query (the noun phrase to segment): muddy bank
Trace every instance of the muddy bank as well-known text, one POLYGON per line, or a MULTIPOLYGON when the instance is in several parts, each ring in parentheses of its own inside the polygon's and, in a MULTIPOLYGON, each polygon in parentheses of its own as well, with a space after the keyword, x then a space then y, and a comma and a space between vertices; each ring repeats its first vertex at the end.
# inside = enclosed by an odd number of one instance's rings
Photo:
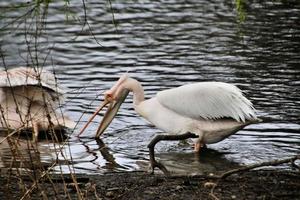
POLYGON ((79 194, 84 199, 153 199, 290 199, 300 199, 300 173, 289 171, 252 171, 249 172, 231 175, 225 179, 217 179, 206 176, 175 176, 167 177, 163 175, 152 175, 142 172, 116 173, 101 175, 75 175, 79 185, 76 189, 73 179, 68 175, 63 176, 57 175, 42 179, 35 186, 37 187, 32 187, 33 182, 27 177, 18 178, 12 175, 8 181, 8 175, 2 174, 0 178, 0 197, 8 199, 18 199, 25 197, 24 199, 79 199, 79 194), (24 195, 26 191, 28 195, 24 195))

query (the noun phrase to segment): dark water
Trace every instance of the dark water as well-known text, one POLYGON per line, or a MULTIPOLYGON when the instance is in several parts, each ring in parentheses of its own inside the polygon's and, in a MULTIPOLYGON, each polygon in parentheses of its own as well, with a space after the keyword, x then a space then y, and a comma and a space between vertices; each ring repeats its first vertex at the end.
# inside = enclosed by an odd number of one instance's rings
MULTIPOLYGON (((83 26, 84 13, 81 1, 73 2, 65 13, 64 2, 50 3, 44 31, 36 41, 34 37, 34 19, 29 16, 26 23, 16 19, 27 11, 28 7, 12 9, 13 4, 22 1, 0 1, 0 7, 3 12, 1 18, 1 48, 5 55, 6 65, 10 68, 31 63, 36 54, 29 55, 27 46, 32 52, 37 45, 39 64, 49 69, 55 69, 59 82, 67 91, 66 111, 76 122, 86 112, 78 126, 81 127, 100 102, 100 94, 111 86, 123 72, 129 71, 130 75, 140 81, 144 86, 146 97, 151 97, 161 90, 199 81, 220 81, 232 83, 243 89, 258 111, 258 116, 269 119, 263 123, 249 126, 223 141, 209 146, 211 150, 200 158, 192 153, 191 144, 161 143, 156 146, 157 156, 172 170, 181 172, 198 173, 219 171, 232 166, 270 160, 291 156, 300 152, 300 21, 300 3, 296 1, 251 1, 244 6, 245 21, 239 21, 241 14, 237 13, 234 2, 226 1, 177 0, 163 1, 139 1, 113 2, 112 6, 116 25, 112 23, 112 14, 108 3, 91 0, 87 2, 87 18, 89 25, 83 26), (18 23, 8 24, 15 19, 18 23)), ((102 143, 93 139, 100 117, 96 118, 81 140, 71 135, 69 146, 63 146, 67 159, 71 161, 76 172, 91 173, 100 173, 108 171, 125 171, 145 169, 148 159, 147 145, 155 134, 161 132, 138 116, 131 105, 132 99, 128 98, 116 118, 103 136, 103 141, 108 148, 104 148, 102 143)), ((55 159, 57 155, 50 152, 41 153, 41 160, 55 159)), ((40 143, 42 147, 53 149, 54 144, 40 143)), ((62 165, 63 171, 69 171, 68 165, 62 165)), ((2 61, 0 65, 4 69, 2 61)))

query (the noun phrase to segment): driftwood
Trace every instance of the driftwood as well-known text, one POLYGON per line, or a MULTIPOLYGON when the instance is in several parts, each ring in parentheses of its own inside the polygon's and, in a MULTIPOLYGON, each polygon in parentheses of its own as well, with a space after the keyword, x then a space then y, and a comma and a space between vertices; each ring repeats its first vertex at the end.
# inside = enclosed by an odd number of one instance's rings
POLYGON ((213 177, 215 178, 219 178, 223 179, 233 174, 241 172, 248 171, 252 169, 267 166, 275 166, 286 163, 291 163, 292 165, 293 166, 298 168, 299 170, 299 166, 295 164, 295 161, 299 159, 300 159, 300 154, 292 157, 279 160, 279 159, 276 160, 259 163, 254 164, 246 166, 236 169, 231 170, 226 172, 219 176, 213 177))

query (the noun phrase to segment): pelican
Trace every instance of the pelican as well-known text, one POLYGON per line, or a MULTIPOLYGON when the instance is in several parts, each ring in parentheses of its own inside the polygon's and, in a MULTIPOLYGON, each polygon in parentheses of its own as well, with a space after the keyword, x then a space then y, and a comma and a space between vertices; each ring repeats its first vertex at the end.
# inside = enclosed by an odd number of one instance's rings
POLYGON ((65 127, 71 128, 74 126, 74 122, 66 116, 64 116, 56 110, 63 101, 63 90, 57 86, 54 74, 51 73, 45 70, 39 71, 38 69, 22 67, 12 69, 3 71, 0 72, 0 129, 29 129, 33 130, 33 140, 36 140, 40 131, 54 130, 60 130, 65 127))
POLYGON ((83 127, 79 134, 82 134, 88 125, 93 119, 105 106, 109 105, 97 131, 96 135, 97 139, 105 130, 113 119, 122 103, 125 99, 130 91, 133 92, 133 104, 135 111, 148 121, 168 134, 160 135, 156 135, 152 141, 148 144, 152 173, 156 166, 163 171, 167 172, 166 168, 154 159, 154 148, 157 143, 162 140, 181 140, 191 138, 197 138, 195 145, 194 144, 195 151, 199 152, 201 148, 208 144, 216 143, 235 133, 247 125, 258 122, 259 120, 256 115, 255 110, 251 102, 243 95, 241 90, 234 85, 222 82, 202 82, 185 85, 179 87, 158 92, 155 97, 145 100, 143 87, 138 81, 128 76, 128 74, 123 74, 113 87, 104 93, 104 100, 102 104, 83 127))

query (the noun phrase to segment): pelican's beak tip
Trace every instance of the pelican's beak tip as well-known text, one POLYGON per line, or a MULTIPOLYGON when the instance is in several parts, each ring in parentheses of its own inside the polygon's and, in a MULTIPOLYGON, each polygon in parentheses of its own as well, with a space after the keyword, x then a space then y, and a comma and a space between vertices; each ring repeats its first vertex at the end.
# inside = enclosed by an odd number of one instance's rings
POLYGON ((100 111, 110 103, 109 99, 107 99, 106 96, 103 102, 100 106, 89 119, 82 129, 80 131, 78 135, 77 136, 77 137, 81 137, 80 136, 85 130, 95 117, 100 111))

